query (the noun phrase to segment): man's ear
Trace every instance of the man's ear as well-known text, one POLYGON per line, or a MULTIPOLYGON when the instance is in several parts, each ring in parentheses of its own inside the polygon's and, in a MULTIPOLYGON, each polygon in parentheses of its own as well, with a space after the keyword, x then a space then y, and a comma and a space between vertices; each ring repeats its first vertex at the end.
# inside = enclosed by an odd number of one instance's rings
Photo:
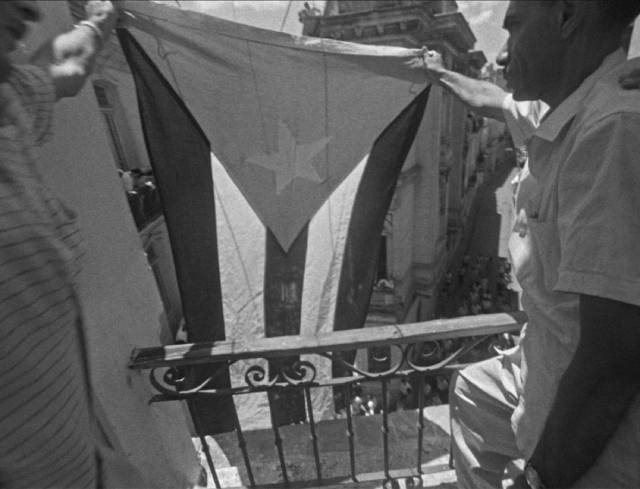
POLYGON ((555 16, 562 39, 568 39, 575 33, 583 20, 585 13, 584 11, 591 2, 585 2, 581 0, 561 0, 557 2, 555 16))

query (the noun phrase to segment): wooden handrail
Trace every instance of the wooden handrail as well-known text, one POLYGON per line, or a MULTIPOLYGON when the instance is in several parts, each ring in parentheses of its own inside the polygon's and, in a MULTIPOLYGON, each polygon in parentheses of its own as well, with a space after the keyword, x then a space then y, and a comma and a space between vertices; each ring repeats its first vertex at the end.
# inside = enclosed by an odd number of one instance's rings
POLYGON ((246 338, 239 340, 172 345, 134 349, 128 367, 139 370, 160 367, 168 367, 212 363, 223 361, 256 358, 270 358, 287 357, 295 355, 342 351, 383 346, 391 344, 407 344, 518 331, 527 320, 526 314, 520 310, 516 312, 479 315, 429 321, 332 332, 314 336, 287 336, 267 338, 246 338))

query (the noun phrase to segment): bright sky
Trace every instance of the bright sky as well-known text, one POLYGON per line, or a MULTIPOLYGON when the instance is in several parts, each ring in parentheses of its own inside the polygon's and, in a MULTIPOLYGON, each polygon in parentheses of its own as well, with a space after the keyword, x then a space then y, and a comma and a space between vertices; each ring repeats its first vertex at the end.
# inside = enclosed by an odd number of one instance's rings
MULTIPOLYGON (((302 25, 298 19, 298 12, 303 9, 304 0, 296 0, 292 2, 288 12, 287 8, 290 3, 286 0, 237 0, 233 1, 219 0, 164 0, 164 3, 179 3, 184 7, 205 12, 226 19, 249 24, 267 29, 280 30, 284 21, 283 31, 293 34, 301 34, 302 25)), ((494 61, 497 53, 506 39, 506 33, 501 28, 502 21, 508 2, 507 0, 458 0, 458 8, 465 16, 478 40, 475 48, 483 51, 489 61, 494 61)), ((309 4, 323 10, 325 1, 309 1, 309 4)))
POLYGON ((483 50, 489 62, 494 62, 497 54, 506 41, 507 35, 506 31, 502 29, 502 23, 506 9, 508 5, 508 0, 458 0, 459 9, 465 16, 471 27, 477 39, 476 49, 483 50))

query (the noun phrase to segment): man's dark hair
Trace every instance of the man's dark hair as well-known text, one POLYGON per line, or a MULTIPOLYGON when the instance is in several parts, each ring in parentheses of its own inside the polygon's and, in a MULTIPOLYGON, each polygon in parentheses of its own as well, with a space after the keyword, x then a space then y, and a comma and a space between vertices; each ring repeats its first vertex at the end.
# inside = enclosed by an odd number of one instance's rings
POLYGON ((602 17, 605 24, 618 26, 619 27, 625 27, 632 23, 640 13, 640 0, 598 0, 602 17))

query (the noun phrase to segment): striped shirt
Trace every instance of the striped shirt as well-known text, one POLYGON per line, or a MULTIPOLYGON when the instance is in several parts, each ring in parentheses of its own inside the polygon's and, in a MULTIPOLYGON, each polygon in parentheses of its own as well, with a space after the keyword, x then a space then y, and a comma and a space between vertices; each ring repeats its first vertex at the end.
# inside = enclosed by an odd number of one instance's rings
POLYGON ((55 98, 52 81, 44 71, 33 66, 14 67, 8 81, 0 86, 0 287, 0 488, 96 487, 96 464, 88 392, 88 375, 84 353, 80 309, 74 285, 81 243, 75 217, 52 193, 36 169, 37 149, 49 135, 55 98))

